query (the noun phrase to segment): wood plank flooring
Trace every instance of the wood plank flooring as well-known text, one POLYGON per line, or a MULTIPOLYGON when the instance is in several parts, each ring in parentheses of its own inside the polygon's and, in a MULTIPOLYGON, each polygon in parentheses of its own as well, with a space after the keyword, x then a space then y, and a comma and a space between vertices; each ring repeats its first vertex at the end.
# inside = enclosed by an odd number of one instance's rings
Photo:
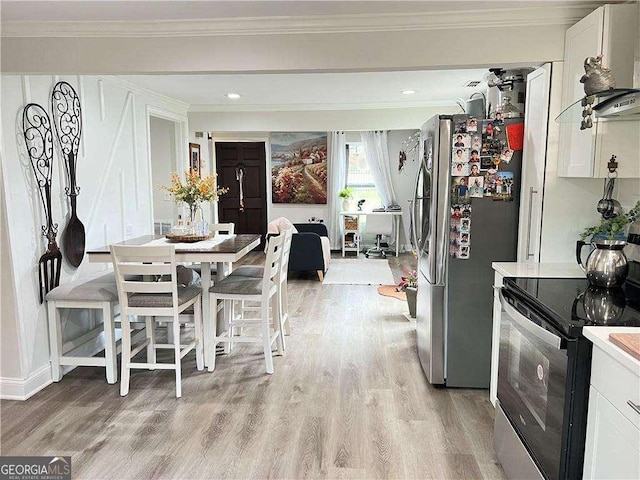
MULTIPOLYGON (((72 455, 73 478, 102 479, 211 479, 270 478, 293 479, 414 479, 505 478, 492 448, 493 414, 487 391, 433 388, 426 382, 417 358, 414 325, 402 315, 408 311, 405 302, 378 295, 375 286, 321 285, 314 273, 305 278, 293 278, 289 280, 292 336, 288 337, 286 356, 274 358, 275 375, 265 375, 261 346, 238 344, 230 355, 218 357, 215 373, 197 372, 193 352, 183 360, 183 398, 175 399, 172 371, 134 371, 128 397, 120 398, 118 386, 106 384, 103 368, 78 368, 25 402, 4 401, 0 402, 0 454, 5 455, 72 455)), ((414 263, 411 254, 389 259, 397 280, 403 267, 414 263)), ((251 253, 246 263, 259 262, 262 256, 251 253)))

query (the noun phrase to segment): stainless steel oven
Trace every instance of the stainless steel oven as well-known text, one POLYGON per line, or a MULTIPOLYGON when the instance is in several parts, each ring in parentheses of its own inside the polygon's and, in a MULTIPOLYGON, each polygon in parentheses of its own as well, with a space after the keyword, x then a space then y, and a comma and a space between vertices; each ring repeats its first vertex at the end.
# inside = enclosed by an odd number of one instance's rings
POLYGON ((515 434, 513 440, 520 442, 505 442, 496 430, 496 452, 509 478, 581 478, 583 445, 578 445, 580 436, 584 444, 583 427, 571 425, 575 407, 583 410, 587 399, 574 389, 585 390, 584 378, 576 384, 576 374, 584 376, 583 369, 577 367, 577 339, 569 337, 546 319, 544 314, 517 297, 515 293, 503 288, 500 293, 502 306, 497 393, 501 423, 496 417, 496 426, 503 430, 510 427, 515 434), (514 452, 513 448, 520 448, 521 452, 514 452), (530 465, 522 467, 527 459, 530 465), (523 460, 523 452, 529 458, 523 460))
POLYGON ((630 277, 623 288, 603 294, 593 289, 585 278, 504 278, 504 287, 499 291, 502 306, 498 368, 497 395, 498 400, 495 417, 494 440, 496 453, 509 479, 581 479, 583 470, 592 345, 582 334, 582 328, 587 325, 613 325, 640 326, 640 282, 630 277), (599 308, 592 308, 596 299, 599 308))

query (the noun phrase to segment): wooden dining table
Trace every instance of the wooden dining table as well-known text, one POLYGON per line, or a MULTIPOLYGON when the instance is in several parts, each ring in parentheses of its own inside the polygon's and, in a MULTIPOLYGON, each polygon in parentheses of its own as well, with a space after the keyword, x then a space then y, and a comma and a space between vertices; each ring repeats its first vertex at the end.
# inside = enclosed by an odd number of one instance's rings
MULTIPOLYGON (((176 262, 199 263, 201 267, 202 303, 205 339, 209 338, 208 333, 211 326, 209 289, 212 284, 211 269, 211 264, 216 263, 216 276, 215 281, 221 280, 225 275, 224 265, 236 262, 259 245, 261 240, 261 234, 238 234, 236 235, 217 235, 213 240, 205 242, 197 242, 190 244, 176 244, 176 262), (219 242, 214 243, 217 238, 219 242)), ((87 254, 90 263, 111 263, 110 247, 106 245, 98 248, 88 249, 87 254)), ((115 245, 125 245, 142 246, 151 244, 156 245, 163 243, 163 236, 153 235, 145 235, 117 243, 115 245)), ((209 365, 209 358, 207 354, 210 350, 205 347, 205 364, 209 365)), ((166 244, 171 244, 165 239, 166 244)))

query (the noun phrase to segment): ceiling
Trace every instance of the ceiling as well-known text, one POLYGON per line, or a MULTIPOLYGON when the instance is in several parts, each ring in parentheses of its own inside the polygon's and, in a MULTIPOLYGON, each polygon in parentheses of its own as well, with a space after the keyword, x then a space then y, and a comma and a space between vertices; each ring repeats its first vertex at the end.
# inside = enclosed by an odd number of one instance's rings
POLYGON ((395 108, 442 105, 453 105, 459 97, 466 99, 474 92, 487 90, 485 81, 473 88, 465 87, 466 83, 473 80, 482 80, 488 71, 484 69, 389 72, 340 73, 286 74, 206 75, 133 75, 120 77, 140 86, 190 104, 192 111, 264 111, 297 110, 332 110, 378 108, 395 108), (224 95, 231 92, 241 94, 241 99, 231 100, 224 95), (400 93, 406 89, 416 90, 416 94, 408 95, 400 93))

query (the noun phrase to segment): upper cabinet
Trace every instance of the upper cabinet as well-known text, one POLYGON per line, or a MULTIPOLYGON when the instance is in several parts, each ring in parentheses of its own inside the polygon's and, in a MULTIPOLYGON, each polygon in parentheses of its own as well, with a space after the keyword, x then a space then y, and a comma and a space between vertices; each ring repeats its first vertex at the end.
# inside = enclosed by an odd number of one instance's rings
MULTIPOLYGON (((584 96, 584 90, 580 80, 584 73, 584 60, 588 57, 603 56, 603 64, 612 70, 618 87, 632 88, 634 72, 634 50, 638 48, 638 17, 638 3, 619 5, 604 5, 567 30, 565 40, 564 71, 562 93, 562 109, 566 108, 584 96)), ((612 154, 616 155, 619 162, 618 176, 622 178, 640 178, 640 119, 637 115, 618 119, 594 119, 592 128, 580 130, 580 123, 561 123, 559 138, 559 156, 558 175, 565 177, 607 177, 607 164, 612 154)))

